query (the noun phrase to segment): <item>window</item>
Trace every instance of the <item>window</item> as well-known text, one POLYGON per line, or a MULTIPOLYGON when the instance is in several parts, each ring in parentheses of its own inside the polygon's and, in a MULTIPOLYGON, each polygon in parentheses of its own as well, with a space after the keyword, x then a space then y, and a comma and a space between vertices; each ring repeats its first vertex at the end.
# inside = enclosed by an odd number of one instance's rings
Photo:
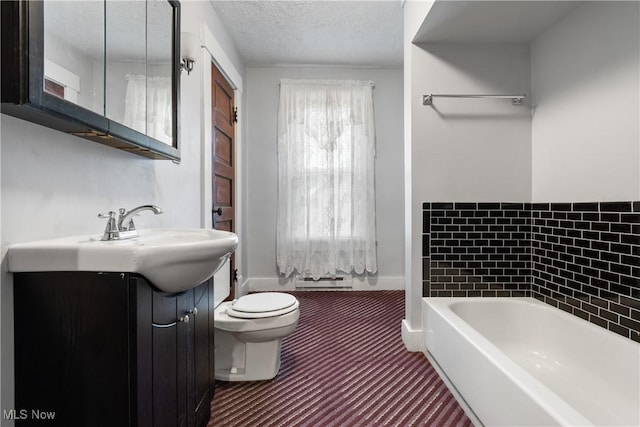
MULTIPOLYGON (((327 230, 330 226, 329 222, 336 216, 343 215, 335 223, 335 235, 345 238, 355 238, 362 234, 350 227, 352 207, 352 189, 351 170, 352 162, 351 137, 351 128, 347 126, 336 140, 335 152, 329 153, 321 148, 317 141, 310 142, 302 171, 303 176, 297 178, 306 180, 309 184, 308 198, 316 198, 317 202, 314 206, 325 206, 329 209, 337 203, 340 204, 340 209, 334 209, 334 216, 328 214, 322 209, 312 208, 309 212, 308 232, 304 227, 293 230, 296 238, 303 239, 328 240, 327 230)), ((344 109, 341 116, 348 118, 349 111, 344 109)))
POLYGON ((281 273, 288 276, 295 271, 315 278, 325 275, 333 275, 340 271, 362 273, 366 271, 373 273, 377 270, 375 255, 374 137, 372 90, 372 82, 346 81, 301 81, 283 80, 281 84, 278 139, 279 183, 277 236, 278 242, 278 266, 281 273))

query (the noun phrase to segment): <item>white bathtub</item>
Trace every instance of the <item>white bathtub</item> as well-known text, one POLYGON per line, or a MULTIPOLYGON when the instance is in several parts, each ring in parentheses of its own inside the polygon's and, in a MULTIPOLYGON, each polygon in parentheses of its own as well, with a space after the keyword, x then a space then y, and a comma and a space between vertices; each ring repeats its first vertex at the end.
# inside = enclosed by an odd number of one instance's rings
POLYGON ((487 426, 640 426, 640 344, 634 342, 532 298, 423 298, 423 325, 427 351, 481 422, 487 426))

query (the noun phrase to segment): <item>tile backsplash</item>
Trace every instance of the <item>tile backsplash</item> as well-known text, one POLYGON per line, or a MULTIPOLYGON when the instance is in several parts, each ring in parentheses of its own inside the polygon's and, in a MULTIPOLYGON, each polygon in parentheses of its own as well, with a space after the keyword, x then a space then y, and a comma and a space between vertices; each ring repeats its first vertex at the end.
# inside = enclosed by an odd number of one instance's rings
POLYGON ((425 204, 425 226, 429 226, 427 237, 430 257, 429 266, 430 270, 426 285, 431 296, 530 296, 531 284, 531 217, 524 203, 437 203, 425 204))
POLYGON ((619 202, 567 203, 522 203, 428 202, 423 204, 423 296, 531 296, 640 343, 640 202, 619 202))

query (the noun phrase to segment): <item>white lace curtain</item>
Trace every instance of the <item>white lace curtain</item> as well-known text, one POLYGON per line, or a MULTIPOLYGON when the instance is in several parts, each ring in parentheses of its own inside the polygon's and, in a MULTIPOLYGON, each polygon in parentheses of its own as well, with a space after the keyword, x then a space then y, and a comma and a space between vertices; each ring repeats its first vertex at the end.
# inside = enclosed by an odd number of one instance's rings
POLYGON ((167 77, 149 77, 142 75, 126 75, 127 83, 125 98, 125 108, 123 124, 131 128, 170 145, 172 144, 172 102, 171 79, 167 77))
POLYGON ((281 274, 288 276, 294 272, 317 279, 321 276, 334 275, 340 272, 373 273, 377 272, 376 249, 374 176, 375 141, 372 82, 344 80, 281 80, 278 119, 278 145, 279 179, 277 231, 277 264, 281 274))

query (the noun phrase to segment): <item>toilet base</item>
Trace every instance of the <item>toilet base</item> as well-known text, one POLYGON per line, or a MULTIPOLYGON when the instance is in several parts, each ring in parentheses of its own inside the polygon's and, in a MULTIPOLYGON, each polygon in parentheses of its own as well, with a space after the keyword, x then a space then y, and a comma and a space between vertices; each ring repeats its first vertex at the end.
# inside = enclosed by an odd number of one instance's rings
POLYGON ((265 342, 243 342, 236 339, 232 334, 225 331, 215 330, 215 379, 223 381, 255 381, 272 379, 278 374, 281 363, 280 358, 282 338, 265 342))
POLYGON ((261 375, 256 376, 255 373, 251 373, 247 374, 244 368, 226 369, 215 370, 215 379, 221 381, 235 382, 240 381, 255 381, 268 380, 272 379, 276 377, 279 371, 280 367, 280 359, 274 369, 268 373, 266 371, 261 375))

